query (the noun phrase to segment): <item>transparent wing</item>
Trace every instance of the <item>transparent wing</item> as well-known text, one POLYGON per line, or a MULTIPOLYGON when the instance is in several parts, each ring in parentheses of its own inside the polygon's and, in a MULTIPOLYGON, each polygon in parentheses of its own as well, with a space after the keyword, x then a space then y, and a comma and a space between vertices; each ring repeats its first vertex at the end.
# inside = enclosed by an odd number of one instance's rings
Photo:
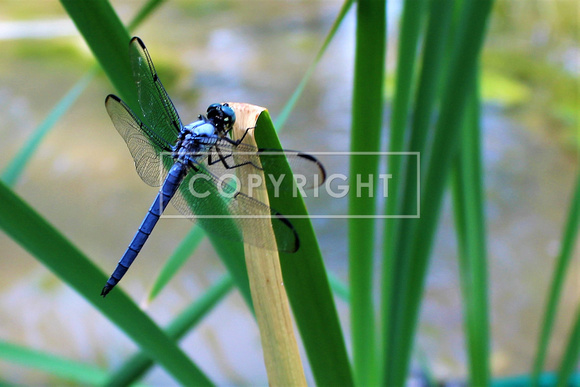
POLYGON ((294 189, 294 181, 291 176, 285 176, 286 165, 289 165, 300 188, 309 189, 322 185, 325 180, 326 173, 322 164, 313 156, 298 151, 267 149, 259 149, 251 145, 245 144, 234 145, 222 139, 211 148, 205 166, 210 172, 219 177, 226 173, 234 173, 235 168, 246 165, 250 165, 257 169, 266 172, 266 182, 269 186, 274 185, 285 191, 290 191, 294 189))
POLYGON ((133 37, 130 43, 130 58, 133 72, 133 76, 137 86, 138 96, 139 103, 146 123, 166 142, 172 144, 176 143, 178 135, 182 128, 182 124, 178 114, 172 102, 162 84, 158 76, 150 56, 143 42, 137 37, 133 37))
MULTIPOLYGON (((311 189, 319 186, 324 183, 326 176, 325 169, 318 159, 308 154, 296 151, 286 150, 264 149, 259 149, 258 153, 265 172, 272 175, 271 177, 280 179, 287 163, 290 166, 297 184, 302 188, 307 189, 311 189)), ((292 180, 285 177, 281 181, 281 188, 286 190, 293 189, 293 184, 292 180)), ((273 183, 269 177, 267 179, 268 185, 273 183)))
POLYGON ((226 239, 247 243, 264 249, 291 252, 298 250, 299 240, 296 231, 288 219, 265 204, 240 192, 232 185, 209 172, 199 165, 199 171, 191 170, 184 180, 171 202, 185 216, 196 219, 205 231, 226 239), (270 238, 269 227, 273 229, 276 240, 274 241, 270 238))
POLYGON ((160 186, 164 178, 175 161, 170 157, 163 157, 163 162, 161 162, 161 156, 162 152, 171 152, 171 145, 165 141, 144 124, 135 116, 127 105, 115 95, 108 95, 105 101, 105 105, 108 113, 115 127, 126 143, 134 160, 137 172, 143 181, 151 186, 160 186))

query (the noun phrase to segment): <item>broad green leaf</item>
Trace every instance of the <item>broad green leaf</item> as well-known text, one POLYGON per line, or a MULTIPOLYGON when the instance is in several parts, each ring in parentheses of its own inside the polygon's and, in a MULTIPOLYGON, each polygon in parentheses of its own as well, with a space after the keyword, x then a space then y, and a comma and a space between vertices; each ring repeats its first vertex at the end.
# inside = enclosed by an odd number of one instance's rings
MULTIPOLYGON (((343 336, 329 285, 325 268, 311 222, 306 218, 307 212, 301 196, 294 197, 291 192, 281 192, 277 195, 269 191, 270 205, 285 215, 296 215, 304 217, 290 219, 300 238, 300 249, 294 253, 280 253, 284 283, 296 322, 301 335, 312 370, 317 385, 340 385, 345 386, 353 384, 351 372, 343 336)), ((259 148, 272 149, 282 149, 268 112, 264 111, 259 117, 255 131, 255 138, 259 148)), ((284 174, 292 177, 289 167, 283 171, 270 171, 265 167, 264 173, 284 174)))
POLYGON ((130 38, 129 34, 108 1, 102 0, 83 1, 71 0, 60 0, 63 6, 83 36, 101 67, 120 94, 121 98, 136 112, 140 112, 137 108, 137 94, 133 79, 128 53, 128 46, 130 38))

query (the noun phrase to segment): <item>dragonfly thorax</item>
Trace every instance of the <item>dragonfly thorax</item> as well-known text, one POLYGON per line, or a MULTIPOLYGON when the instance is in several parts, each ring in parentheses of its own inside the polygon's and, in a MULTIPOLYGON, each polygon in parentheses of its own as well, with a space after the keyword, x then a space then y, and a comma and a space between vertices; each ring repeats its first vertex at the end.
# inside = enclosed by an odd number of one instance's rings
POLYGON ((184 127, 184 135, 185 133, 184 139, 192 139, 198 136, 209 136, 218 135, 217 130, 215 126, 202 116, 202 120, 194 122, 184 127))
POLYGON ((173 156, 177 161, 185 165, 191 165, 201 154, 205 152, 219 140, 219 138, 216 127, 204 116, 200 116, 200 120, 194 122, 188 125, 184 126, 178 138, 178 141, 174 147, 173 156))
POLYGON ((220 104, 216 103, 210 105, 207 110, 207 116, 199 115, 198 120, 188 125, 184 126, 178 137, 178 141, 175 145, 174 150, 174 158, 178 161, 185 165, 191 165, 200 154, 209 150, 219 139, 224 137, 232 129, 236 119, 234 110, 226 103, 220 104))

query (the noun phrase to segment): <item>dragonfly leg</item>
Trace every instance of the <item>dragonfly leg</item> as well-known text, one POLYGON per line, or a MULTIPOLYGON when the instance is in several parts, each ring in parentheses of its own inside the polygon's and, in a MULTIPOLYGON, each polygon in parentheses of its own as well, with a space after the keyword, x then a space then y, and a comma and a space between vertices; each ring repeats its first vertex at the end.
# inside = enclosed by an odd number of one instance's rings
MULTIPOLYGON (((238 145, 242 143, 249 131, 255 129, 255 127, 250 127, 245 130, 244 134, 241 138, 237 140, 233 140, 226 136, 222 137, 224 140, 234 145, 238 145)), ((231 129, 230 130, 231 132, 231 129)))
MULTIPOLYGON (((220 162, 224 163, 224 160, 232 157, 233 156, 233 152, 227 155, 224 156, 221 152, 219 153, 218 154, 218 158, 216 159, 212 158, 212 154, 209 154, 207 161, 208 165, 210 165, 210 166, 220 162)), ((225 167, 228 169, 230 168, 225 167)))
POLYGON ((247 165, 251 165, 255 168, 259 170, 263 169, 261 166, 257 165, 251 161, 246 161, 238 164, 234 164, 230 165, 227 160, 233 156, 233 153, 228 154, 226 155, 222 154, 221 149, 216 145, 214 147, 219 158, 216 160, 213 159, 211 153, 208 157, 208 165, 212 165, 216 163, 221 162, 224 167, 229 170, 241 167, 247 165))

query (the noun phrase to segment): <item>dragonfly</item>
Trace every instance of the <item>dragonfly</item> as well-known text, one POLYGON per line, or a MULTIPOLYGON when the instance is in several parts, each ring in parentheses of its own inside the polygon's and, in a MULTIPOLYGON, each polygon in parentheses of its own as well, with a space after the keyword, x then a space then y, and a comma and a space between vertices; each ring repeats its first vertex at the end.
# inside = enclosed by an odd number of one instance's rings
MULTIPOLYGON (((302 152, 283 150, 273 151, 257 148, 242 141, 252 128, 248 128, 240 139, 234 140, 228 137, 236 121, 235 110, 226 103, 214 103, 209 106, 205 115, 199 115, 196 121, 184 126, 175 107, 159 78, 147 49, 140 38, 134 36, 129 43, 129 55, 143 121, 118 97, 112 94, 107 96, 105 102, 106 109, 115 127, 128 146, 140 178, 150 186, 161 186, 156 197, 129 245, 101 292, 103 298, 118 284, 138 255, 170 201, 181 214, 193 221, 197 221, 206 232, 228 240, 238 241, 266 249, 292 253, 297 251, 300 245, 297 231, 286 217, 268 205, 243 192, 237 182, 225 177, 234 170, 243 167, 258 171, 282 171, 286 162, 305 179, 307 188, 322 184, 325 176, 324 166, 314 157, 302 152), (269 226, 274 231, 275 241, 265 231, 269 226)), ((291 189, 293 182, 282 185, 283 189, 291 189)))

